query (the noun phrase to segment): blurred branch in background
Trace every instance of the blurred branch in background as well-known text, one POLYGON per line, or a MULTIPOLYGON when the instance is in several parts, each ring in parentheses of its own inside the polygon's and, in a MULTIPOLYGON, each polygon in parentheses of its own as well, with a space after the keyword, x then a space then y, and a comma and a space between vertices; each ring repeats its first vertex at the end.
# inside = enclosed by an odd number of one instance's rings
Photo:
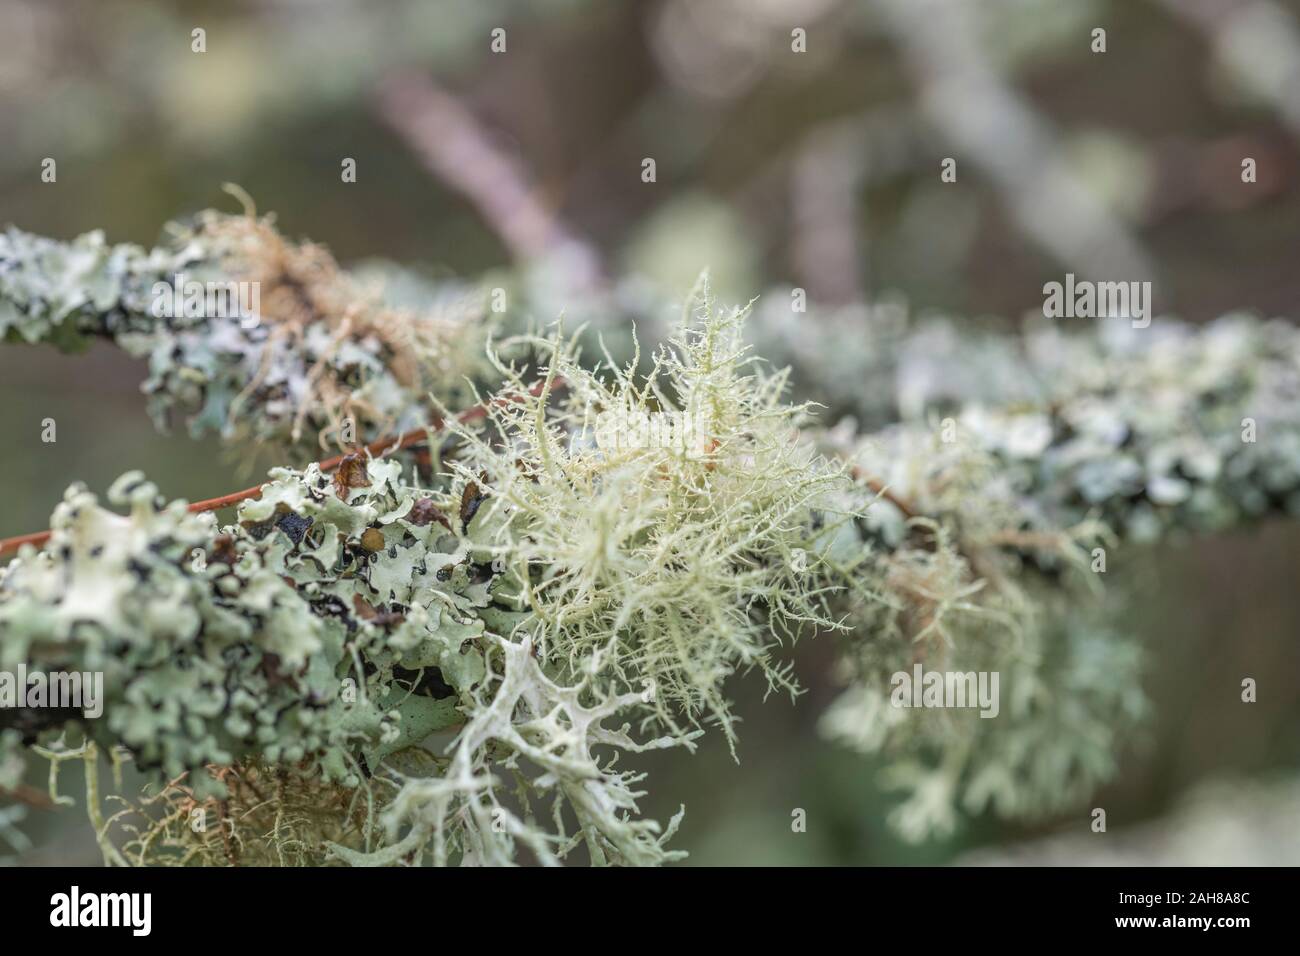
POLYGON ((592 291, 600 284, 603 271, 597 251, 588 243, 579 239, 539 198, 522 163, 499 146, 467 108, 421 73, 410 71, 388 75, 377 91, 376 100, 381 117, 409 146, 429 172, 443 184, 464 196, 505 244, 519 265, 527 265, 539 259, 560 258, 575 291, 592 291))
POLYGON ((861 299, 864 291, 861 272, 867 260, 858 210, 860 190, 865 176, 868 153, 865 133, 856 123, 851 126, 840 125, 809 135, 792 171, 791 200, 793 216, 791 242, 793 265, 812 296, 819 301, 837 305, 861 299))
POLYGON ((1300 28, 1294 15, 1272 0, 1156 0, 1159 4, 1201 33, 1221 65, 1225 67, 1253 94, 1267 101, 1296 138, 1300 140, 1300 28))
POLYGON ((872 258, 869 248, 870 213, 863 208, 863 191, 914 170, 925 151, 922 130, 906 110, 884 106, 861 115, 830 121, 814 128, 745 187, 742 199, 771 186, 770 179, 778 172, 788 175, 790 186, 791 226, 789 243, 791 266, 813 300, 833 306, 876 299, 880 291, 871 280, 872 258))
POLYGON ((1005 205, 1027 235, 1069 269, 1093 278, 1139 277, 1156 281, 1156 267, 1134 236, 1098 202, 1088 188, 1067 168, 1050 129, 1024 98, 1005 82, 980 46, 979 6, 948 0, 874 0, 884 24, 896 41, 912 76, 920 85, 921 107, 935 125, 991 179, 1005 205))
POLYGON ((1211 780, 1194 788, 1167 814, 1151 822, 1125 826, 1113 818, 1108 822, 1117 831, 1112 838, 1092 832, 1062 833, 1028 842, 972 852, 955 860, 956 865, 990 866, 1300 866, 1300 831, 1295 824, 1300 817, 1300 779, 1288 778, 1266 783, 1240 779, 1211 780))

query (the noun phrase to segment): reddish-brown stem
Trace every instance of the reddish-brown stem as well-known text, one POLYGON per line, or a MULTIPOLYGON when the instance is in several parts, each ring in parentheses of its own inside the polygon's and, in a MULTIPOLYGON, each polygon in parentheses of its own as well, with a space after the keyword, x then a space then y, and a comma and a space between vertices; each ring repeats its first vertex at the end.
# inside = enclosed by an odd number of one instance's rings
POLYGON ((24 784, 19 784, 12 789, 0 788, 0 793, 28 806, 40 809, 52 809, 55 805, 48 795, 34 787, 24 784))
POLYGON ((49 530, 12 537, 0 540, 0 558, 6 557, 11 553, 16 553, 23 545, 29 543, 41 547, 50 536, 49 530))
MULTIPOLYGON (((446 423, 443 419, 438 418, 428 424, 397 435, 383 437, 365 446, 365 451, 372 457, 379 457, 424 441, 430 433, 440 431, 446 423)), ((221 496, 192 503, 187 507, 190 513, 199 513, 217 510, 234 505, 242 501, 260 498, 262 485, 258 485, 221 496)), ((21 546, 29 543, 41 548, 52 534, 47 530, 0 540, 0 559, 17 552, 21 546)), ((482 419, 487 414, 487 407, 481 403, 457 415, 456 420, 463 425, 482 419)), ((327 472, 337 468, 348 455, 342 454, 319 462, 320 470, 327 472)), ((546 383, 540 382, 528 389, 532 397, 539 396, 546 383)), ((493 404, 502 405, 514 400, 513 395, 493 399, 493 404)), ((552 380, 552 388, 562 388, 565 382, 557 377, 552 380)))
POLYGON ((863 481, 865 485, 883 499, 890 503, 901 512, 903 516, 909 520, 917 516, 915 510, 899 498, 890 492, 882 482, 875 478, 865 477, 861 474, 860 469, 855 466, 850 470, 854 479, 863 481))

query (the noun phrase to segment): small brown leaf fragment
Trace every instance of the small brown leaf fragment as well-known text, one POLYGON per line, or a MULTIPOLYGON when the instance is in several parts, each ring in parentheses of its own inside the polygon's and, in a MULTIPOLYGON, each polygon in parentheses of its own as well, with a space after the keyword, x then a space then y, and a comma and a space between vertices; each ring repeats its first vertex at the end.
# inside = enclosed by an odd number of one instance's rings
POLYGON ((281 672, 282 662, 280 656, 271 652, 265 652, 257 668, 266 679, 268 687, 273 689, 286 684, 292 687, 297 687, 295 676, 291 673, 287 675, 281 672))
POLYGON ((350 490, 359 487, 368 487, 371 483, 368 477, 365 455, 358 453, 349 453, 343 458, 334 474, 333 479, 335 493, 338 498, 346 501, 350 490))
POLYGON ((462 534, 467 533, 468 525, 478 510, 486 496, 477 482, 471 481, 466 485, 462 495, 460 509, 460 518, 462 525, 462 534))
POLYGON ((0 795, 14 799, 25 805, 41 809, 54 809, 56 805, 47 794, 34 787, 20 783, 11 790, 0 787, 0 795))
POLYGON ((431 453, 427 447, 418 447, 412 451, 418 474, 424 481, 430 481, 433 476, 433 462, 431 453))
POLYGON ((714 452, 721 447, 721 442, 714 438, 710 438, 706 444, 705 451, 710 458, 705 465, 706 470, 711 471, 715 470, 715 462, 712 458, 714 452))
POLYGON ((232 534, 222 534, 214 539, 210 556, 211 561, 226 564, 233 567, 237 561, 238 557, 235 547, 235 541, 232 534))
POLYGON ((368 552, 374 553, 383 550, 385 546, 385 539, 382 531, 375 528, 368 528, 361 536, 361 546, 368 552))
POLYGON ((360 594, 354 594, 353 600, 354 608, 358 617, 364 620, 372 620, 376 617, 378 613, 374 607, 360 594))
POLYGON ((449 530, 453 530, 449 520, 434 503, 433 499, 428 497, 419 499, 415 502, 407 516, 407 520, 412 524, 423 527, 428 525, 433 521, 437 521, 449 530))
POLYGON ((376 609, 361 594, 354 594, 353 602, 356 613, 359 618, 381 627, 386 627, 390 625, 400 624, 404 619, 404 615, 396 612, 376 609))

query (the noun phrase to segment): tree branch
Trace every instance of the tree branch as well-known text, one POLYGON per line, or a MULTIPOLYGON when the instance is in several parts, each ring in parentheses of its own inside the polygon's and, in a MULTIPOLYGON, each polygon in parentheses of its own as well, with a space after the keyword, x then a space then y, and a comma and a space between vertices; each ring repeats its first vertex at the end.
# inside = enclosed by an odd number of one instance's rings
MULTIPOLYGON (((446 422, 440 418, 430 423, 395 436, 385 436, 365 446, 364 450, 370 457, 383 457, 390 453, 420 443, 432 433, 441 430, 446 422)), ((218 510, 260 497, 262 485, 252 487, 190 504, 187 509, 191 514, 218 510)), ((25 543, 42 547, 50 537, 51 531, 45 531, 0 539, 0 559, 15 554, 25 543)), ((480 404, 457 415, 455 419, 464 425, 481 419, 486 415, 487 406, 480 404)), ((343 454, 318 462, 322 472, 329 472, 338 467, 349 455, 343 454)), ((528 390, 533 397, 539 395, 545 383, 538 383, 528 390)), ((553 387, 563 387, 565 382, 557 379, 551 383, 553 387)), ((494 403, 508 402, 510 398, 497 398, 494 403)))

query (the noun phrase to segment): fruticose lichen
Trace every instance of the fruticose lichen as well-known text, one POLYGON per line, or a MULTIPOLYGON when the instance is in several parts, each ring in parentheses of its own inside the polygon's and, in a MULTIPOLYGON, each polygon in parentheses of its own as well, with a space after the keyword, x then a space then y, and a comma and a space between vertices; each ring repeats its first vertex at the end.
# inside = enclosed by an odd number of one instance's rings
POLYGON ((487 423, 455 426, 459 448, 442 485, 427 489, 403 482, 400 462, 354 457, 331 478, 313 464, 302 472, 279 468, 229 527, 165 501, 139 474, 124 476, 109 493, 130 514, 114 515, 75 487, 53 517, 53 536, 42 554, 26 548, 0 581, 3 663, 36 662, 49 669, 105 671, 106 719, 80 728, 101 746, 124 748, 139 767, 190 778, 194 799, 223 796, 224 767, 277 768, 342 788, 365 788, 383 826, 363 828, 364 846, 330 845, 348 862, 507 861, 521 842, 537 859, 554 863, 581 843, 593 861, 648 863, 671 858, 654 823, 635 819, 637 774, 617 770, 595 750, 690 745, 705 714, 730 727, 720 684, 736 668, 761 667, 775 684, 790 682, 767 656, 772 643, 815 625, 829 626, 814 575, 793 572, 787 556, 808 541, 819 498, 848 480, 797 435, 803 409, 780 404, 780 384, 745 363, 737 315, 708 311, 657 359, 664 376, 639 382, 613 369, 608 383, 581 367, 559 340, 534 343, 550 356, 541 373, 548 386, 531 396, 511 367, 498 366, 512 397, 490 401, 487 423), (672 409, 667 388, 696 420, 700 445, 602 449, 593 438, 595 412, 672 409), (463 723, 447 758, 418 747, 432 732, 463 723), (637 744, 631 724, 661 727, 661 735, 637 744), (554 802, 540 823, 533 804, 543 798, 554 802), (519 787, 507 802, 500 792, 507 779, 519 787))
POLYGON ((9 339, 69 346, 99 335, 150 359, 154 410, 198 409, 193 427, 307 456, 353 420, 357 447, 390 431, 427 426, 426 449, 358 448, 336 465, 278 468, 226 525, 165 498, 139 474, 124 476, 109 492, 110 511, 79 485, 67 491, 42 552, 28 545, 0 576, 0 666, 103 671, 107 699, 101 720, 41 710, 0 711, 0 789, 14 789, 28 748, 61 762, 99 749, 154 774, 156 785, 106 818, 90 807, 111 863, 433 864, 529 861, 652 864, 676 859, 665 827, 638 814, 643 775, 624 764, 644 749, 684 746, 714 727, 739 747, 725 683, 738 671, 760 670, 771 688, 797 689, 775 651, 798 636, 835 632, 845 690, 822 722, 828 736, 877 756, 905 797, 892 822, 913 839, 953 828, 963 812, 1026 816, 1068 808, 1114 773, 1120 748, 1144 715, 1140 646, 1117 625, 1120 594, 1100 600, 1106 552, 1165 535, 1212 531, 1300 506, 1300 335, 1291 325, 1230 316, 1200 331, 1165 319, 1144 330, 1035 328, 1020 337, 912 321, 890 309, 870 355, 823 331, 821 344, 785 333, 769 301, 749 334, 795 365, 794 390, 859 416, 823 429, 808 405, 785 401, 792 382, 746 349, 745 309, 721 309, 698 289, 677 333, 646 357, 635 346, 592 363, 562 334, 490 336, 504 327, 471 312, 452 323, 399 313, 361 292, 320 249, 287 245, 264 220, 204 216, 159 251, 107 246, 95 235, 65 245, 11 231, 0 243, 0 328, 9 339), (158 318, 148 307, 150 285, 179 271, 263 282, 262 322, 158 318), (915 667, 1000 673, 1004 695, 998 715, 891 707, 890 676, 915 667), (871 369, 868 383, 823 369, 871 369))
POLYGON ((267 219, 205 212, 189 222, 172 224, 167 242, 150 251, 129 244, 109 245, 98 231, 64 243, 11 229, 0 236, 0 339, 81 349, 97 338, 110 339, 132 355, 149 359, 150 376, 143 384, 151 414, 160 427, 184 416, 192 435, 214 432, 245 447, 265 446, 296 457, 416 427, 429 420, 429 394, 460 405, 467 394, 467 383, 488 371, 483 348, 492 329, 479 294, 451 285, 419 311, 388 306, 379 286, 367 287, 341 271, 323 247, 286 242, 267 219), (232 290, 219 309, 184 304, 189 285, 232 290), (255 292, 257 309, 238 315, 233 305, 240 282, 255 292))

